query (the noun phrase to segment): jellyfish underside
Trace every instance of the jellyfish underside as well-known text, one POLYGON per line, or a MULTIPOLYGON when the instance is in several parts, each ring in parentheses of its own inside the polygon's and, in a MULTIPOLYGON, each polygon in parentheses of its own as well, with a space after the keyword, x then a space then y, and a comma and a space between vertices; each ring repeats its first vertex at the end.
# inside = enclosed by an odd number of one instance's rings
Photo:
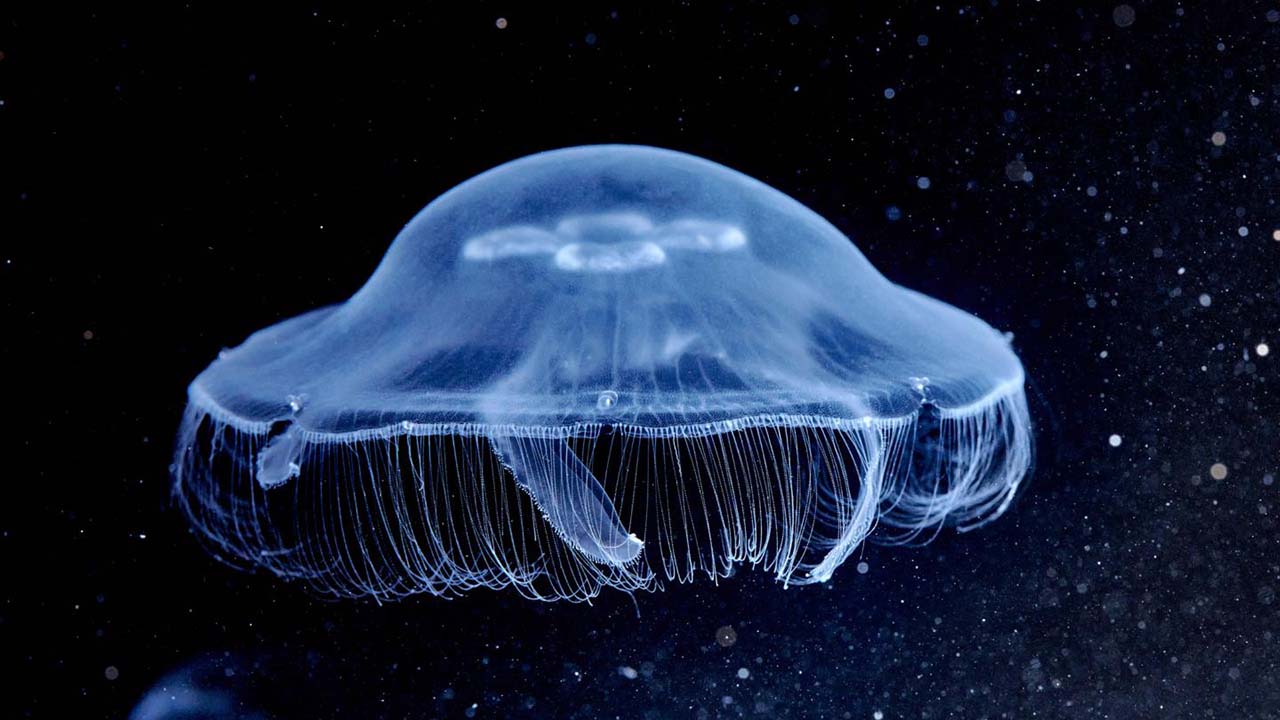
POLYGON ((201 536, 227 563, 263 566, 282 576, 302 579, 326 595, 388 599, 425 592, 449 597, 477 588, 512 587, 532 599, 589 600, 607 586, 626 591, 658 589, 665 583, 729 577, 740 564, 758 567, 788 585, 826 581, 863 540, 894 544, 923 544, 947 523, 968 531, 1005 511, 1030 460, 1025 403, 1015 394, 967 415, 951 415, 923 405, 919 414, 891 421, 846 421, 804 416, 759 418, 710 427, 662 429, 583 425, 560 435, 493 438, 487 433, 460 435, 461 428, 425 427, 344 437, 309 437, 300 448, 298 474, 279 484, 263 486, 256 465, 244 463, 271 442, 198 410, 188 413, 184 477, 219 478, 221 482, 178 494, 201 536))
POLYGON ((941 527, 975 528, 1006 511, 1031 463, 1031 436, 1020 365, 1003 337, 974 317, 885 281, 838 231, 782 194, 725 168, 689 156, 646 148, 599 146, 536 155, 483 174, 436 200, 403 231, 369 282, 349 300, 264 329, 224 355, 192 383, 175 455, 173 496, 218 558, 304 580, 324 594, 388 599, 423 592, 450 597, 472 589, 512 587, 530 598, 588 600, 607 587, 628 591, 655 589, 667 582, 726 577, 743 564, 765 569, 787 585, 826 581, 863 542, 926 543, 941 527))

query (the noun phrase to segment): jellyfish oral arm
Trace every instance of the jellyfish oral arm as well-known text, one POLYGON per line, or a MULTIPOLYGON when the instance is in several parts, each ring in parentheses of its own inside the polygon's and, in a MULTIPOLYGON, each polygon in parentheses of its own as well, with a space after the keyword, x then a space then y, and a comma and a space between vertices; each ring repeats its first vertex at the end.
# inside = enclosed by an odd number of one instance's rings
POLYGON ((271 437, 265 446, 258 454, 256 478, 262 489, 269 489, 278 486, 299 475, 301 471, 301 454, 304 445, 301 432, 295 424, 289 423, 284 431, 271 437))
POLYGON ((877 518, 879 501, 885 481, 884 444, 885 436, 895 438, 902 434, 890 426, 887 433, 875 428, 868 427, 864 432, 850 435, 851 445, 858 455, 863 468, 861 475, 861 485, 856 500, 844 503, 839 510, 843 529, 822 562, 812 569, 808 574, 815 582, 828 582, 834 572, 863 541, 871 532, 877 518))
POLYGON ((642 551, 643 542, 625 529, 612 502, 591 471, 577 456, 564 440, 559 438, 491 436, 490 441, 499 459, 513 474, 519 486, 530 495, 542 514, 563 540, 594 561, 613 566, 624 566, 636 559, 642 551))

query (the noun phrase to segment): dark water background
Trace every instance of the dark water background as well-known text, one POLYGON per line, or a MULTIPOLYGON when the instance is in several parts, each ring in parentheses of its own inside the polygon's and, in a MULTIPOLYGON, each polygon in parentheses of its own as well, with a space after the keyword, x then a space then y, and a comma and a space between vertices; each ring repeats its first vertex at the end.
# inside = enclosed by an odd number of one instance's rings
POLYGON ((997 3, 609 5, 574 11, 514 3, 266 7, 199 2, 128 12, 15 4, 0 11, 0 286, 4 309, 5 423, 0 526, 1 717, 123 717, 159 681, 158 703, 205 686, 204 703, 244 717, 915 718, 1270 718, 1280 716, 1280 437, 1280 240, 1280 3, 997 3), (1041 460, 1029 489, 1002 520, 972 535, 945 534, 924 550, 867 547, 826 586, 784 590, 756 572, 636 598, 607 593, 591 605, 542 605, 484 591, 451 603, 426 597, 385 606, 322 600, 272 577, 230 571, 207 557, 168 502, 167 464, 187 382, 217 354, 263 325, 350 295, 370 273, 399 227, 432 197, 485 168, 537 150, 594 142, 641 142, 689 151, 740 169, 796 197, 842 228, 888 277, 963 307, 1013 334, 1030 376, 1041 460))

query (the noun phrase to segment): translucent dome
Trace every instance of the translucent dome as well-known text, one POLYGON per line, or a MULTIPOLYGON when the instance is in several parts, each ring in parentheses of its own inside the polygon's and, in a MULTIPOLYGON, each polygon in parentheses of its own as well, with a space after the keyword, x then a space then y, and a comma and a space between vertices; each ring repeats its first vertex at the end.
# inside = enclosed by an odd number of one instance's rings
MULTIPOLYGON (((542 153, 505 164, 463 183, 434 201, 403 229, 368 282, 350 300, 269 327, 223 355, 194 381, 175 472, 179 497, 214 544, 236 556, 263 550, 223 528, 231 501, 216 469, 188 457, 201 425, 237 432, 247 446, 233 463, 256 481, 240 500, 290 484, 335 446, 413 453, 395 438, 481 438, 470 463, 491 455, 533 502, 575 564, 571 591, 533 592, 536 596, 589 597, 601 584, 629 588, 653 584, 643 542, 623 518, 616 481, 602 480, 572 439, 647 442, 648 446, 697 442, 709 453, 734 446, 732 460, 710 456, 688 463, 715 475, 744 463, 773 463, 767 483, 804 485, 812 497, 788 509, 746 488, 726 488, 715 532, 741 533, 741 538, 706 539, 723 549, 674 560, 664 551, 688 542, 686 521, 658 523, 658 565, 682 579, 697 567, 719 576, 735 559, 764 563, 786 580, 825 579, 880 518, 915 535, 946 520, 975 521, 1002 511, 1030 461, 1022 366, 1004 338, 976 317, 885 280, 839 230, 786 195, 723 166, 682 153, 638 146, 589 146, 542 153), (798 482, 796 464, 775 458, 787 433, 805 435, 808 479, 798 482), (810 456, 814 432, 844 446, 810 456), (750 431, 769 433, 754 450, 740 445, 750 431), (847 487, 829 488, 837 465, 847 487), (920 440, 922 416, 932 437, 920 440)), ((530 586, 552 574, 543 555, 525 565, 506 559, 474 569, 457 556, 415 559, 421 573, 384 568, 334 591, 346 593, 446 592, 475 585, 530 586)), ((250 561, 332 585, 324 570, 249 557, 250 561)), ((396 457, 366 482, 396 485, 412 458, 396 457)), ((330 466, 311 482, 342 483, 330 466)), ((650 497, 646 512, 669 513, 661 498, 650 497)))

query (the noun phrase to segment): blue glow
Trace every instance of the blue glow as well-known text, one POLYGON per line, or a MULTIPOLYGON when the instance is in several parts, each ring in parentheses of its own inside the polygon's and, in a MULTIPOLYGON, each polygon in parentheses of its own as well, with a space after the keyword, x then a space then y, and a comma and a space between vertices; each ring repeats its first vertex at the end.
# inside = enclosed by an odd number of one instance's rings
POLYGON ((794 200, 738 172, 689 155, 646 147, 588 146, 533 155, 483 173, 437 198, 403 229, 367 283, 347 301, 270 326, 223 354, 192 382, 174 465, 175 498, 219 558, 297 578, 333 595, 456 594, 475 587, 511 587, 537 599, 588 599, 605 587, 633 590, 731 572, 736 562, 760 566, 785 583, 823 582, 871 533, 887 543, 926 540, 941 525, 975 526, 1005 511, 1032 459, 1021 365, 1004 337, 972 315, 902 287, 882 277, 840 231, 794 200))

